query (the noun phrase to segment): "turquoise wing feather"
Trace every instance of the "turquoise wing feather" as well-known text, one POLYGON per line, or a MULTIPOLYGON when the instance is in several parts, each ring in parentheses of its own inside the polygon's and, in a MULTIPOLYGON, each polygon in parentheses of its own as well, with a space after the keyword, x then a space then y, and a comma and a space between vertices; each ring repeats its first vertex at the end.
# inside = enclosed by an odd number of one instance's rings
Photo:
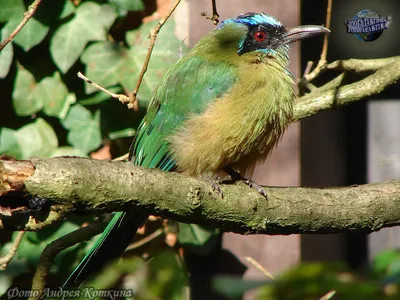
MULTIPOLYGON (((183 121, 193 115, 202 113, 209 104, 228 91, 237 79, 236 68, 226 62, 212 62, 198 56, 188 55, 175 64, 166 74, 162 83, 156 91, 150 104, 146 115, 140 125, 130 150, 130 161, 137 165, 149 168, 158 168, 165 171, 169 171, 175 169, 175 162, 170 155, 166 138, 181 126, 183 121)), ((148 216, 134 213, 117 212, 96 243, 67 280, 63 287, 75 286, 80 284, 91 274, 97 271, 107 262, 120 256, 131 241, 138 228, 143 225, 148 216)))
POLYGON ((168 150, 168 144, 165 139, 172 134, 182 125, 183 121, 192 115, 201 114, 209 104, 228 91, 232 86, 237 78, 236 68, 228 63, 223 61, 215 62, 210 62, 203 58, 199 57, 188 56, 183 58, 169 70, 154 96, 150 104, 146 115, 140 125, 135 139, 132 144, 130 151, 131 161, 136 165, 151 168, 159 168, 166 171, 173 169, 175 165, 168 150))

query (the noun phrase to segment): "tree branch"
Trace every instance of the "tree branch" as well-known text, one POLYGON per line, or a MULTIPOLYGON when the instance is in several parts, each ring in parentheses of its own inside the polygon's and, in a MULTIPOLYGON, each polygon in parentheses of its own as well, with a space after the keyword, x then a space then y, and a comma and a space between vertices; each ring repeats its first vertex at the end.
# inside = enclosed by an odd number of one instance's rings
MULTIPOLYGON (((128 163, 97 161, 80 158, 63 158, 16 161, 7 157, 0 157, 0 229, 22 230, 29 231, 38 230, 61 220, 72 211, 90 211, 98 213, 134 209, 138 211, 170 218, 178 221, 209 225, 240 233, 258 233, 275 234, 339 232, 354 230, 374 231, 383 227, 400 225, 400 209, 398 204, 400 181, 338 189, 268 188, 268 201, 246 186, 239 184, 223 186, 225 198, 222 200, 212 192, 208 183, 178 174, 170 174, 155 170, 148 170, 133 166, 128 163), (32 211, 30 206, 38 199, 48 199, 46 206, 38 212, 32 211), (24 203, 17 199, 25 198, 24 203)), ((400 78, 400 56, 381 59, 337 61, 326 65, 326 69, 357 72, 374 72, 358 82, 340 86, 344 77, 344 72, 328 83, 299 98, 294 106, 294 117, 295 121, 334 107, 339 107, 381 92, 400 78)))
POLYGON ((0 44, 0 51, 11 41, 14 39, 14 38, 21 30, 35 13, 39 5, 41 4, 42 0, 35 0, 29 7, 27 11, 24 14, 24 16, 22 20, 15 30, 3 41, 0 44))
POLYGON ((349 71, 353 71, 359 73, 369 71, 375 71, 374 73, 359 81, 339 87, 338 84, 334 84, 329 89, 323 88, 316 88, 310 93, 298 98, 296 105, 294 107, 294 121, 313 115, 321 111, 342 106, 347 105, 353 102, 379 93, 389 86, 397 82, 400 78, 400 56, 381 59, 360 60, 352 59, 345 61, 337 61, 328 65, 330 69, 337 69, 349 71))
POLYGON ((7 267, 10 262, 14 257, 22 240, 25 233, 24 231, 19 231, 11 248, 8 254, 3 257, 0 258, 0 270, 4 271, 7 267))
POLYGON ((32 285, 31 289, 39 291, 39 293, 37 296, 33 295, 30 299, 41 299, 42 294, 45 288, 47 277, 57 255, 63 250, 74 245, 82 242, 91 238, 96 235, 101 233, 105 228, 107 226, 107 222, 101 221, 97 221, 85 227, 83 227, 64 236, 63 236, 47 245, 41 255, 38 267, 33 278, 32 285))
MULTIPOLYGON (((82 158, 66 157, 47 159, 30 160, 35 169, 34 173, 21 182, 21 190, 27 199, 33 196, 49 199, 50 209, 55 206, 71 211, 98 213, 116 211, 128 211, 133 209, 139 212, 157 215, 179 221, 214 226, 229 231, 245 234, 283 234, 306 233, 328 233, 352 231, 375 231, 381 228, 400 224, 400 180, 345 188, 318 189, 293 187, 287 188, 268 188, 268 200, 244 184, 223 185, 224 199, 213 193, 209 184, 201 180, 174 173, 168 173, 153 169, 145 169, 122 162, 99 161, 82 158)), ((9 196, 9 192, 3 192, 0 198, 0 205, 4 205, 2 198, 9 196)), ((25 161, 11 161, 16 168, 25 161)), ((8 174, 0 174, 2 178, 8 174)), ((0 161, 1 166, 5 161, 0 161)))
POLYGON ((128 108, 134 108, 135 106, 135 102, 137 101, 137 97, 136 97, 145 73, 146 73, 147 69, 152 53, 157 37, 158 34, 162 27, 172 14, 179 4, 181 0, 175 0, 175 2, 167 13, 158 23, 151 31, 149 35, 150 41, 150 42, 144 63, 141 71, 135 88, 132 93, 130 97, 130 101, 128 105, 128 108))

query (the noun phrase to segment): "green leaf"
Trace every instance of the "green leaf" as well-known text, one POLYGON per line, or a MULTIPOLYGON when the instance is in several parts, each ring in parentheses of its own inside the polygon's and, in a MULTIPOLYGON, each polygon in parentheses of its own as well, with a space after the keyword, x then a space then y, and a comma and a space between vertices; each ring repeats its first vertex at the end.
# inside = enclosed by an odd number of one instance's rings
MULTIPOLYGON (((12 278, 22 273, 28 272, 29 270, 25 258, 21 258, 16 255, 11 261, 7 268, 6 272, 1 272, 1 274, 6 274, 12 278)), ((12 236, 12 240, 1 247, 1 257, 3 257, 9 253, 10 249, 14 246, 13 243, 15 240, 18 233, 17 232, 13 232, 12 236)), ((26 238, 24 237, 22 241, 26 238)))
MULTIPOLYGON (((79 104, 87 106, 90 105, 94 105, 99 104, 112 98, 107 94, 101 91, 86 97, 85 98, 78 101, 79 104)), ((120 93, 121 91, 122 90, 120 86, 115 86, 117 87, 112 87, 108 88, 109 91, 113 93, 120 93)))
POLYGON ((6 154, 14 157, 17 159, 21 159, 22 157, 22 150, 15 135, 16 131, 11 129, 5 128, 1 128, 0 135, 0 155, 2 154, 6 154))
MULTIPOLYGON (((25 52, 29 51, 33 47, 40 43, 46 36, 49 30, 49 27, 41 23, 34 18, 31 18, 27 23, 16 36, 13 41, 15 43, 22 47, 25 52)), ((23 16, 11 19, 9 22, 16 26, 21 22, 23 16)))
POLYGON ((212 285, 214 290, 226 297, 231 298, 236 298, 241 299, 244 292, 254 288, 262 286, 271 282, 267 280, 244 280, 240 277, 228 276, 218 276, 212 279, 212 285))
POLYGON ((15 14, 19 14, 24 12, 25 8, 24 4, 22 0, 0 0, 0 22, 6 22, 12 18, 15 14))
MULTIPOLYGON (((128 50, 119 45, 108 42, 99 42, 92 45, 86 49, 81 58, 81 60, 86 66, 85 75, 98 84, 106 88, 114 85, 118 83, 120 79, 118 72, 118 68, 127 63, 126 58, 128 55, 128 50)), ((85 88, 87 94, 98 90, 97 89, 86 83, 85 88)))
MULTIPOLYGON (((2 79, 6 77, 8 73, 13 60, 13 46, 11 42, 0 52, 0 78, 2 79)), ((5 26, 1 31, 1 40, 4 40, 11 32, 9 28, 5 26)))
POLYGON ((13 104, 15 111, 18 116, 28 116, 33 114, 41 110, 43 106, 43 102, 42 99, 34 98, 33 93, 37 85, 33 76, 30 72, 25 69, 20 65, 18 65, 17 73, 13 91, 12 96, 13 100, 13 104))
POLYGON ((375 270, 375 271, 379 272, 386 273, 386 272, 391 264, 395 261, 400 258, 400 254, 397 250, 393 249, 389 249, 380 252, 374 257, 373 262, 373 266, 375 270))
MULTIPOLYGON (((7 291, 11 286, 12 284, 12 278, 9 273, 8 270, 8 265, 7 267, 7 273, 5 272, 1 272, 0 275, 0 294, 5 295, 7 291)), ((9 245, 6 244, 8 251, 10 251, 12 246, 13 246, 12 243, 8 243, 9 245)), ((4 256, 8 254, 10 252, 6 252, 5 251, 4 256)))
POLYGON ((87 154, 83 151, 81 149, 73 148, 75 147, 63 146, 65 147, 60 147, 55 150, 56 151, 51 154, 51 157, 64 156, 72 156, 87 157, 87 154))
POLYGON ((101 6, 101 9, 98 18, 101 20, 99 20, 105 28, 106 32, 110 29, 114 22, 117 17, 117 14, 116 14, 114 9, 109 5, 105 5, 107 4, 101 6))
POLYGON ((59 17, 61 19, 63 19, 69 16, 73 13, 75 12, 75 7, 71 0, 65 0, 65 3, 62 11, 59 17))
POLYGON ((214 228, 202 226, 194 224, 190 224, 180 223, 179 228, 178 239, 181 244, 189 249, 194 252, 201 255, 205 255, 211 252, 214 248, 216 244, 219 234, 219 230, 214 228))
POLYGON ((109 5, 100 6, 99 4, 92 2, 83 2, 77 9, 74 18, 59 27, 54 34, 51 40, 50 47, 50 52, 55 63, 63 73, 66 73, 79 57, 89 41, 105 40, 108 29, 114 21, 116 17, 115 12, 110 9, 109 5))
POLYGON ((64 118, 71 104, 76 101, 74 94, 68 94, 68 90, 64 83, 58 78, 52 77, 46 77, 37 85, 33 93, 33 99, 39 102, 43 102, 43 109, 45 114, 49 116, 55 116, 60 118, 64 118))
POLYGON ((87 109, 80 105, 76 104, 71 108, 66 117, 62 122, 63 126, 69 130, 67 138, 68 142, 75 147, 80 149, 87 153, 92 151, 98 148, 101 144, 102 140, 100 128, 100 112, 99 110, 95 112, 94 117, 87 109))
POLYGON ((148 298, 161 299, 168 299, 175 300, 182 299, 183 291, 187 285, 185 273, 181 264, 178 263, 177 256, 173 251, 164 251, 154 255, 153 259, 148 262, 149 273, 152 274, 145 285, 149 291, 151 291, 154 296, 148 298))
MULTIPOLYGON (((154 90, 157 87, 165 73, 181 56, 180 51, 185 52, 187 50, 182 41, 177 38, 174 33, 175 25, 173 21, 169 20, 162 28, 157 38, 150 61, 148 69, 144 77, 138 96, 140 100, 150 100, 154 90)), ((136 83, 146 55, 149 44, 148 34, 152 28, 156 25, 158 21, 153 21, 142 25, 139 30, 135 30, 127 32, 126 39, 128 43, 131 47, 130 52, 130 62, 122 65, 119 69, 119 73, 121 77, 121 85, 128 90, 133 90, 136 83)))
POLYGON ((113 5, 116 9, 119 15, 121 16, 125 16, 128 12, 129 11, 141 11, 145 9, 144 5, 142 1, 143 0, 109 0, 109 3, 113 5))
POLYGON ((135 135, 136 131, 134 128, 126 128, 118 131, 110 132, 108 136, 110 139, 111 140, 120 139, 118 138, 132 137, 135 135))
POLYGON ((18 257, 26 258, 31 265, 36 266, 45 247, 53 241, 79 228, 80 227, 75 224, 66 220, 66 222, 59 223, 54 226, 45 228, 37 232, 27 232, 24 237, 18 250, 18 257))
POLYGON ((69 130, 71 130, 75 128, 83 126, 86 122, 92 118, 91 115, 90 111, 83 107, 82 105, 77 104, 73 106, 72 106, 68 113, 66 118, 62 121, 61 122, 64 127, 69 130))
POLYGON ((35 122, 24 126, 18 130, 15 134, 15 136, 22 150, 22 159, 27 159, 33 157, 49 157, 55 151, 58 146, 58 142, 56 134, 53 129, 44 119, 38 118, 35 122))
POLYGON ((73 93, 69 93, 66 98, 64 102, 64 104, 62 110, 60 110, 59 115, 58 115, 60 119, 64 119, 66 116, 70 108, 71 104, 74 104, 76 101, 76 95, 73 93))
POLYGON ((399 256, 391 263, 390 264, 388 270, 388 272, 386 272, 390 275, 394 275, 397 274, 399 277, 400 273, 400 258, 399 256))

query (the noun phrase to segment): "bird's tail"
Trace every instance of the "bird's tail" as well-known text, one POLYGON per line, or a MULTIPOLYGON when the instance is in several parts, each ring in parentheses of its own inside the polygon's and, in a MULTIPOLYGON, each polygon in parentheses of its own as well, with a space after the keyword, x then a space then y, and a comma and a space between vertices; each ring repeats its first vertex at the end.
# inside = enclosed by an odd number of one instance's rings
POLYGON ((89 252, 75 269, 63 285, 63 288, 70 288, 79 286, 91 275, 96 273, 106 264, 112 260, 120 257, 132 240, 138 229, 143 225, 148 216, 134 213, 117 212, 112 219, 100 237, 96 242, 89 252))

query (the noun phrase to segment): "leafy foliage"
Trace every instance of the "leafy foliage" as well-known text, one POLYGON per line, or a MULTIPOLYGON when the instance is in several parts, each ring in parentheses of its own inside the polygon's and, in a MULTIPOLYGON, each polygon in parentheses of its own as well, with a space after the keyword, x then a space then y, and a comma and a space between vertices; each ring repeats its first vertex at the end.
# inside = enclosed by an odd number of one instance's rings
MULTIPOLYGON (((132 12, 140 22, 141 14, 145 7, 141 0, 77 1, 75 6, 73 1, 63 0, 61 1, 44 1, 33 18, 26 25, 17 36, 0 54, 0 86, 11 93, 10 101, 0 113, 0 126, 0 152, 14 155, 19 159, 35 156, 49 156, 60 153, 79 153, 85 156, 99 147, 105 139, 118 139, 133 136, 141 113, 130 112, 126 115, 128 121, 123 121, 124 125, 109 130, 101 121, 106 120, 108 124, 121 122, 116 115, 112 120, 106 116, 109 108, 105 103, 113 100, 107 95, 96 90, 76 77, 76 70, 84 71, 90 79, 115 92, 131 91, 138 77, 148 45, 148 32, 156 21, 137 26, 137 19, 131 27, 121 28, 121 24, 126 21, 128 12, 132 12), (49 134, 50 138, 45 138, 40 128, 48 128, 45 134, 49 134), (122 40, 114 40, 110 32, 116 33, 122 40), (58 146, 63 147, 61 152, 56 150, 58 146), (42 121, 36 122, 37 117, 42 121)), ((139 96, 141 107, 145 107, 163 74, 179 57, 182 42, 174 34, 174 25, 172 20, 166 24, 159 37, 148 73, 145 77, 139 96)), ((2 38, 6 37, 18 24, 27 8, 27 3, 21 0, 0 0, 0 22, 2 38)))
MULTIPOLYGON (((81 71, 92 80, 113 92, 118 93, 131 91, 136 83, 148 45, 148 33, 158 20, 142 24, 142 19, 152 11, 145 12, 145 2, 141 0, 92 0, 82 1, 60 0, 43 0, 34 16, 11 42, 0 53, 0 88, 2 92, 2 107, 0 111, 0 154, 7 154, 19 159, 28 159, 32 157, 49 157, 65 155, 88 156, 104 144, 110 144, 114 156, 125 154, 152 94, 167 69, 178 59, 182 48, 182 41, 175 36, 173 20, 169 21, 161 31, 155 50, 154 60, 150 65, 139 94, 140 111, 131 111, 114 99, 90 86, 77 77, 76 72, 81 71)), ((70 220, 48 230, 26 234, 18 254, 9 267, 7 272, 1 274, 0 293, 12 285, 29 287, 31 278, 44 247, 55 239, 81 226, 88 218, 80 218, 76 220, 70 220), (21 282, 21 274, 31 272, 28 282, 21 282)), ((2 39, 6 38, 19 24, 32 1, 18 0, 0 0, 0 31, 2 39)), ((61 276, 57 280, 63 280, 84 253, 89 242, 65 250, 52 270, 61 276)), ((4 254, 12 243, 7 243, 1 248, 4 254)), ((162 284, 168 284, 168 279, 162 284)))

